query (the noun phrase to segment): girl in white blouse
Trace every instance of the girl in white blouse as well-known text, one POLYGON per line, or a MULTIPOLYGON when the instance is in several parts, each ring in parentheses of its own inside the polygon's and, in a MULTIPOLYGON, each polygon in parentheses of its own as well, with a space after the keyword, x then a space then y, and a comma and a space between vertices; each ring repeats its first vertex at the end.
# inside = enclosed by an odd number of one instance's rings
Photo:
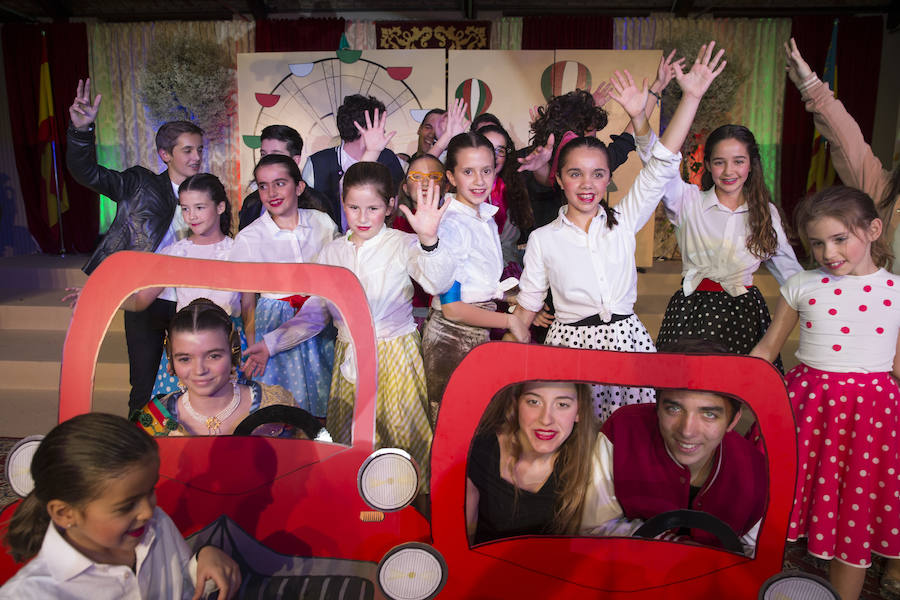
MULTIPOLYGON (((607 350, 653 352, 655 347, 644 326, 633 312, 636 293, 635 235, 653 214, 667 183, 678 176, 679 151, 689 130, 700 101, 710 84, 725 66, 722 49, 713 57, 714 42, 701 48, 690 72, 684 74, 679 63, 674 65, 675 76, 683 92, 682 98, 669 126, 653 149, 651 157, 620 204, 614 209, 608 206, 604 198, 610 179, 609 161, 605 146, 599 140, 567 134, 560 146, 556 179, 568 200, 556 220, 534 231, 528 241, 515 318, 529 326, 543 305, 548 288, 552 290, 556 317, 547 335, 546 344, 607 350)), ((643 90, 636 87, 627 70, 624 77, 619 73, 611 80, 614 87, 613 97, 630 114, 636 135, 647 135, 650 129, 644 111, 648 92, 645 80, 643 90)), ((602 420, 622 404, 654 401, 652 389, 594 386, 595 410, 602 420)))
MULTIPOLYGON (((233 262, 271 262, 290 263, 312 262, 319 252, 336 234, 335 224, 327 214, 316 210, 298 208, 298 197, 306 189, 299 168, 291 157, 271 153, 261 159, 254 170, 254 175, 266 213, 237 234, 230 257, 233 262)), ((329 330, 274 358, 259 378, 260 383, 280 385, 289 391, 299 406, 318 417, 324 417, 328 400, 334 348, 334 330, 329 330)), ((248 342, 261 341, 263 336, 294 316, 306 297, 264 293, 257 299, 254 293, 243 293, 242 312, 248 342)))
MULTIPOLYGON (((420 339, 412 313, 413 278, 430 294, 441 294, 452 285, 455 266, 454 259, 443 240, 438 241, 438 226, 449 205, 439 207, 440 187, 432 182, 420 187, 415 214, 406 206, 399 207, 416 235, 386 227, 385 218, 396 206, 395 189, 388 168, 376 162, 359 162, 349 167, 344 176, 342 202, 348 225, 348 233, 326 245, 316 259, 317 263, 344 267, 354 272, 363 286, 374 321, 377 340, 378 384, 376 414, 376 446, 381 447, 400 447, 410 452, 424 472, 423 482, 427 482, 428 459, 432 437, 426 393, 426 378, 421 355, 420 339)), ((318 333, 333 318, 338 331, 326 426, 334 442, 350 444, 356 388, 356 362, 350 335, 338 311, 323 299, 312 296, 297 315, 277 329, 263 336, 263 343, 250 347, 248 363, 258 365, 318 333)))
POLYGON ((507 313, 496 312, 495 300, 505 300, 505 292, 518 282, 513 278, 500 282, 504 264, 497 224, 493 217, 499 208, 488 203, 495 178, 495 148, 488 139, 476 132, 466 132, 452 138, 447 148, 446 171, 447 179, 457 192, 446 196, 447 214, 440 227, 440 234, 444 244, 453 254, 456 267, 453 286, 445 295, 435 296, 423 331, 423 354, 428 380, 428 393, 433 419, 437 419, 437 410, 450 375, 472 348, 489 340, 491 329, 518 328, 517 336, 526 335, 527 329, 507 313))
MULTIPOLYGON (((733 353, 747 354, 766 332, 771 320, 764 298, 758 288, 752 285, 754 273, 763 262, 781 285, 794 274, 802 270, 786 237, 777 208, 771 201, 771 194, 765 183, 758 146, 752 133, 745 126, 725 125, 713 131, 705 141, 704 158, 703 190, 676 177, 669 182, 663 200, 666 214, 674 226, 683 261, 683 285, 669 301, 657 341, 658 346, 667 344, 685 336, 700 337, 722 343, 733 353)), ((638 145, 643 146, 648 140, 638 139, 638 145)))

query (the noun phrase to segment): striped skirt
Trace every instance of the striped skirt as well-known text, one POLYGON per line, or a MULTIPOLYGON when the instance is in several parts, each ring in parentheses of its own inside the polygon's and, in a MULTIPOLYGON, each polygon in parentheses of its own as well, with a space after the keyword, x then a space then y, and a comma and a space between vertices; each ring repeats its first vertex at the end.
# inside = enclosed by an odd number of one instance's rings
MULTIPOLYGON (((430 451, 433 435, 428 413, 427 390, 418 331, 390 339, 377 341, 377 384, 375 448, 392 447, 405 449, 419 465, 420 473, 421 491, 427 491, 430 468, 430 451)), ((349 445, 352 440, 353 410, 356 397, 356 385, 344 377, 340 368, 348 351, 348 342, 337 341, 335 347, 335 367, 332 374, 331 389, 328 405, 326 427, 335 442, 349 445)))

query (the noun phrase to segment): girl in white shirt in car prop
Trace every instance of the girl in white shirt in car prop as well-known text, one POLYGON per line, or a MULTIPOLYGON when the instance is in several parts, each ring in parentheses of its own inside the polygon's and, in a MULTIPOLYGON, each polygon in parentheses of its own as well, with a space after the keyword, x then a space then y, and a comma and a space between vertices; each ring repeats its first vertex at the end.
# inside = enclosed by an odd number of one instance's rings
MULTIPOLYGON (((594 137, 578 137, 568 132, 560 145, 556 180, 568 200, 555 221, 534 231, 528 240, 515 317, 528 327, 542 307, 548 288, 552 291, 556 317, 546 337, 546 344, 571 347, 623 351, 655 352, 652 338, 633 311, 636 294, 637 276, 635 258, 636 234, 653 214, 669 181, 678 177, 679 151, 688 133, 700 101, 711 83, 725 67, 722 49, 713 56, 715 42, 702 46, 690 71, 684 74, 680 64, 674 65, 676 79, 684 94, 668 127, 653 148, 651 157, 620 204, 615 208, 609 207, 604 198, 610 179, 609 160, 605 145, 594 137)), ((639 90, 627 70, 623 75, 617 71, 611 81, 614 88, 612 96, 630 116, 637 136, 647 136, 650 130, 644 110, 648 93, 647 82, 639 90)), ((594 389, 595 411, 602 421, 620 405, 654 401, 654 390, 647 388, 626 388, 597 385, 594 389)))

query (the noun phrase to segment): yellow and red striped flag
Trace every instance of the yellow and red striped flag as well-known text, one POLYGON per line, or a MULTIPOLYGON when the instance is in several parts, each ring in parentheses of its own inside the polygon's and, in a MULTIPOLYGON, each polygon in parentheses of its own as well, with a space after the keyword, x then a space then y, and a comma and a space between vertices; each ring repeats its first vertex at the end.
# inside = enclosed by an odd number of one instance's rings
MULTIPOLYGON (((811 161, 807 182, 807 193, 811 194, 832 185, 835 179, 835 173, 827 147, 827 141, 818 130, 814 130, 811 161)), ((822 81, 828 84, 833 93, 837 98, 837 71, 836 58, 838 27, 838 20, 835 19, 823 74, 822 81)))
POLYGON ((42 144, 41 155, 41 181, 40 190, 42 211, 50 228, 57 226, 58 218, 58 213, 65 212, 69 207, 67 195, 63 178, 58 176, 57 152, 59 137, 54 115, 53 100, 45 35, 42 35, 42 58, 40 68, 39 92, 38 129, 38 141, 42 144), (57 205, 57 181, 62 189, 59 211, 57 205))

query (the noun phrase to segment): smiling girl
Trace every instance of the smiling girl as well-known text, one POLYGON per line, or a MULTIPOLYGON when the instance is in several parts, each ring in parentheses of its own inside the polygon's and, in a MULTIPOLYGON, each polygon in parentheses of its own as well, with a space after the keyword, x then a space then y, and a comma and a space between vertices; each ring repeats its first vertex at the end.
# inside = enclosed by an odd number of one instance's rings
POLYGON ((480 543, 499 538, 533 534, 573 534, 578 530, 590 471, 590 449, 596 434, 589 385, 569 382, 530 382, 505 388, 488 406, 470 450, 467 468, 466 509, 467 529, 471 543, 480 543))
POLYGON ((0 598, 7 600, 27 598, 91 598, 97 600, 136 598, 199 599, 208 579, 218 585, 220 598, 236 598, 241 579, 238 565, 219 549, 205 545, 194 556, 173 522, 156 504, 155 488, 159 477, 159 456, 156 441, 119 416, 89 412, 55 426, 40 443, 29 468, 35 486, 14 513, 5 539, 16 561, 34 558, 0 589, 0 598))
POLYGON ((752 133, 741 125, 723 125, 709 134, 704 147, 703 191, 679 178, 674 178, 666 188, 663 201, 667 217, 674 226, 682 257, 682 286, 669 301, 657 340, 657 345, 672 343, 685 336, 702 338, 723 343, 732 352, 746 355, 766 332, 771 320, 767 306, 760 290, 753 285, 753 275, 763 262, 781 285, 792 275, 802 270, 788 241, 777 209, 765 183, 758 145, 752 133))
MULTIPOLYGON (((298 197, 306 187, 298 167, 291 157, 270 153, 261 159, 254 170, 254 175, 266 213, 237 234, 230 257, 232 261, 291 263, 311 262, 319 252, 336 234, 335 224, 326 214, 316 210, 298 208, 298 197)), ((334 329, 328 329, 318 336, 274 357, 259 378, 262 383, 283 386, 291 393, 298 405, 318 417, 325 417, 334 352, 334 329)), ((298 296, 264 293, 256 301, 256 294, 245 292, 242 296, 242 312, 249 342, 261 342, 263 336, 294 316, 306 298, 298 296)))
POLYGON ((504 300, 506 290, 515 285, 515 279, 500 282, 504 265, 497 225, 493 217, 499 208, 488 203, 495 176, 495 156, 493 144, 479 133, 469 132, 454 136, 447 149, 446 174, 449 183, 457 189, 445 197, 448 209, 439 231, 441 239, 453 255, 456 266, 453 286, 447 293, 434 297, 423 333, 423 356, 428 377, 428 394, 433 419, 437 418, 438 408, 450 375, 472 348, 489 340, 490 329, 517 328, 517 337, 527 336, 527 328, 506 313, 495 312, 495 300, 504 300))
MULTIPOLYGON (((158 253, 180 257, 213 260, 228 260, 234 241, 230 236, 231 228, 231 208, 223 185, 217 177, 208 173, 201 173, 184 179, 179 188, 179 203, 183 218, 190 231, 189 236, 162 249, 158 253)), ((243 339, 243 323, 241 319, 240 293, 228 291, 186 287, 171 288, 153 287, 138 291, 122 306, 127 310, 144 310, 160 295, 171 295, 173 288, 176 302, 176 310, 180 310, 198 298, 206 298, 216 303, 234 320, 236 328, 243 339)), ((170 368, 165 351, 161 357, 155 382, 150 398, 171 393, 177 389, 177 379, 170 368)), ((246 347, 246 341, 242 339, 242 347, 246 347)))
POLYGON ((773 324, 750 354, 772 361, 796 324, 801 323, 797 357, 801 362, 785 376, 796 422, 800 457, 788 540, 807 537, 809 554, 831 561, 830 580, 844 600, 858 598, 874 553, 893 559, 900 558, 900 476, 897 471, 900 460, 900 391, 897 384, 900 372, 900 277, 884 269, 891 256, 882 236, 883 224, 871 198, 858 189, 835 185, 804 200, 794 211, 797 228, 821 268, 796 274, 783 285, 773 324))
MULTIPOLYGON (((567 203, 553 222, 534 231, 528 241, 515 318, 528 327, 543 306, 549 288, 552 292, 556 315, 545 340, 547 344, 580 348, 648 352, 655 351, 652 340, 633 310, 636 294, 637 276, 635 258, 636 234, 653 214, 667 183, 678 176, 679 151, 689 130, 700 101, 710 84, 725 66, 721 50, 713 57, 714 42, 702 47, 690 72, 684 74, 678 61, 674 64, 675 76, 684 94, 668 127, 652 151, 652 157, 639 174, 631 188, 617 207, 611 208, 605 199, 611 171, 607 147, 594 137, 580 137, 568 132, 559 145, 557 182, 564 192, 567 203)), ((648 92, 645 80, 643 90, 637 88, 627 70, 624 76, 616 72, 612 96, 630 116, 637 136, 649 135, 645 111, 648 92)), ((625 388, 596 385, 594 389, 596 413, 604 420, 620 405, 654 401, 653 389, 625 388)), ((516 336, 519 341, 527 342, 529 338, 516 336)))
MULTIPOLYGON (((419 188, 417 209, 414 213, 405 206, 401 207, 407 222, 417 234, 413 235, 385 226, 386 217, 396 206, 395 190, 388 167, 374 162, 359 162, 348 168, 344 177, 342 198, 348 226, 348 233, 326 245, 317 258, 318 263, 344 267, 356 274, 365 291, 374 322, 377 341, 378 385, 376 411, 376 447, 402 447, 413 456, 425 475, 421 480, 426 483, 432 437, 419 335, 412 314, 413 278, 429 293, 434 294, 447 290, 453 282, 454 266, 453 256, 438 237, 438 226, 448 206, 439 207, 439 186, 432 184, 419 188)), ((247 352, 258 370, 268 359, 314 335, 333 318, 338 330, 326 426, 334 442, 350 444, 356 395, 356 361, 351 336, 338 311, 320 298, 311 298, 297 316, 264 337, 264 342, 251 347, 247 352)))
POLYGON ((226 313, 212 301, 200 297, 178 312, 167 329, 165 352, 179 384, 179 389, 165 396, 157 396, 130 418, 153 436, 182 435, 230 435, 242 420, 260 408, 276 404, 293 405, 295 401, 283 387, 238 380, 237 370, 241 355, 241 346, 237 330, 226 313))

